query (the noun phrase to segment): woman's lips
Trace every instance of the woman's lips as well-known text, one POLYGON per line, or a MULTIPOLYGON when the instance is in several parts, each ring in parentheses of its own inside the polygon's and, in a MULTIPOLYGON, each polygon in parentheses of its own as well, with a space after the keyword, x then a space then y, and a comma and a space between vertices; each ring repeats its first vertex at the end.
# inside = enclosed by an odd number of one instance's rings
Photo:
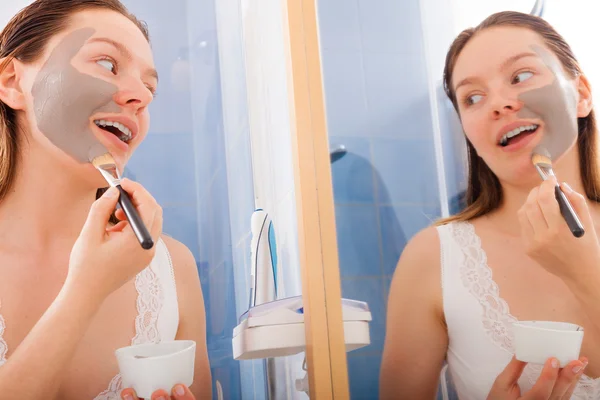
POLYGON ((96 135, 102 144, 105 145, 111 154, 115 155, 114 153, 122 154, 126 154, 129 149, 129 145, 121 140, 116 136, 110 132, 100 128, 93 123, 92 122, 93 127, 92 128, 94 132, 97 132, 96 135))
POLYGON ((503 151, 508 152, 512 152, 517 151, 525 147, 530 143, 537 137, 538 137, 540 132, 542 128, 538 127, 536 130, 530 133, 522 133, 515 137, 511 139, 508 145, 504 146, 500 146, 503 151))

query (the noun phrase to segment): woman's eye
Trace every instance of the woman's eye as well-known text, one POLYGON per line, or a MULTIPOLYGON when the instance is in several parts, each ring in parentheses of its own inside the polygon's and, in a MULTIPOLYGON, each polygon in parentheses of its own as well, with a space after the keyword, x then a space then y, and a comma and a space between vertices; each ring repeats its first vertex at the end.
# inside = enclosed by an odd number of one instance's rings
POLYGON ((114 73, 116 69, 115 64, 113 61, 105 59, 97 61, 98 64, 104 67, 111 72, 114 73))
POLYGON ((466 98, 466 101, 467 105, 473 105, 477 103, 481 100, 483 96, 481 95, 471 95, 466 98))
POLYGON ((534 73, 526 71, 518 74, 513 78, 513 84, 521 83, 522 82, 532 77, 534 73))

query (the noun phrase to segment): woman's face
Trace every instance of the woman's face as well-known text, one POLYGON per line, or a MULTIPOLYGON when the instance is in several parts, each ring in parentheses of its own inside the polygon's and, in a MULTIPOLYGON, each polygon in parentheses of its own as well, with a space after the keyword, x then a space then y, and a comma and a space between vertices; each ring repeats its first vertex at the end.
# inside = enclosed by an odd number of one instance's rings
POLYGON ((513 27, 493 27, 477 33, 468 43, 458 57, 452 77, 462 123, 466 135, 480 156, 501 181, 517 184, 530 180, 535 171, 531 162, 532 152, 542 147, 550 148, 554 157, 560 156, 571 149, 577 140, 577 117, 584 117, 590 112, 579 104, 586 99, 580 99, 579 85, 584 84, 578 79, 571 79, 565 72, 558 58, 545 45, 541 36, 528 29, 513 27))
POLYGON ((110 151, 122 171, 133 152, 145 137, 149 127, 149 117, 148 106, 152 100, 158 80, 149 43, 136 25, 121 14, 107 10, 90 10, 73 15, 68 29, 55 36, 48 44, 42 57, 33 64, 16 64, 15 76, 19 77, 23 98, 23 110, 29 127, 30 139, 38 146, 42 146, 72 168, 90 171, 89 158, 110 151))

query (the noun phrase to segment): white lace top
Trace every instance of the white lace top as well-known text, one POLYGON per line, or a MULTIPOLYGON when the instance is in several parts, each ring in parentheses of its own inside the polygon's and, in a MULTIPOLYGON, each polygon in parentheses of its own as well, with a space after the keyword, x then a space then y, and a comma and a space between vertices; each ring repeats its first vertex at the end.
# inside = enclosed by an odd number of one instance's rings
MULTIPOLYGON (((518 321, 510 312, 509 306, 500 295, 498 286, 493 279, 491 270, 487 263, 487 258, 472 224, 463 222, 444 225, 437 227, 441 248, 442 284, 444 313, 448 328, 449 342, 447 358, 450 373, 460 400, 481 400, 486 398, 497 376, 509 362, 514 352, 512 323, 518 321)), ((583 400, 600 399, 600 380, 583 375, 571 399, 583 400)), ((543 366, 528 364, 518 382, 523 395, 535 384, 543 366)))
MULTIPOLYGON (((150 265, 136 276, 135 285, 138 294, 136 304, 138 313, 135 319, 135 335, 131 341, 132 345, 174 340, 176 335, 179 322, 178 304, 173 267, 169 253, 164 242, 160 239, 157 243, 156 254, 150 265)), ((120 393, 123 388, 120 374, 118 374, 107 384, 107 388, 93 400, 121 400, 120 393)), ((0 366, 6 362, 8 348, 3 336, 6 326, 4 318, 0 314, 0 366)))

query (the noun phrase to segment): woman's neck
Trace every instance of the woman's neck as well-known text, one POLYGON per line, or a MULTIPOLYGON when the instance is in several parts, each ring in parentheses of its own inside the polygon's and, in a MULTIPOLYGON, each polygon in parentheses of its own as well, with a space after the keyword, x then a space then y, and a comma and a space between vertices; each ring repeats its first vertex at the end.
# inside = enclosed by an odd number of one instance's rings
MULTIPOLYGON (((532 177, 530 181, 520 186, 502 183, 503 193, 503 201, 501 206, 496 210, 488 214, 488 219, 493 221, 494 225, 504 232, 515 236, 520 235, 520 227, 518 219, 518 211, 526 201, 533 188, 538 187, 543 182, 536 172, 532 177)), ((559 161, 553 165, 553 170, 557 177, 559 183, 566 182, 572 189, 581 194, 585 195, 585 191, 579 165, 579 156, 577 148, 575 147, 563 156, 559 161)))
POLYGON ((28 146, 19 157, 17 173, 12 186, 5 197, 0 203, 0 243, 10 248, 22 250, 32 249, 41 250, 61 246, 62 242, 67 241, 72 244, 79 234, 95 197, 96 190, 80 179, 76 179, 69 169, 48 154, 47 149, 36 149, 28 146))

